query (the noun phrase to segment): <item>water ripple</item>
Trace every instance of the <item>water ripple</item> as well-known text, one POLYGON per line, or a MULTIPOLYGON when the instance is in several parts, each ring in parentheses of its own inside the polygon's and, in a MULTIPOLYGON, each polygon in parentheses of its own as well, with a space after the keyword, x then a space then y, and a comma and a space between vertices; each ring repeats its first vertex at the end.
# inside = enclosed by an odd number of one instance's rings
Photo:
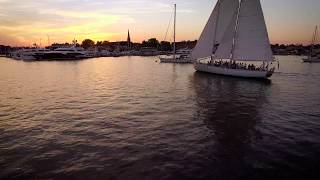
POLYGON ((0 179, 179 179, 261 179, 309 177, 318 176, 317 171, 320 149, 320 111, 319 107, 320 65, 301 64, 301 57, 280 56, 281 66, 270 82, 224 77, 195 72, 192 65, 157 64, 154 57, 128 57, 95 59, 73 62, 36 62, 28 63, 0 58, 0 159, 0 179))

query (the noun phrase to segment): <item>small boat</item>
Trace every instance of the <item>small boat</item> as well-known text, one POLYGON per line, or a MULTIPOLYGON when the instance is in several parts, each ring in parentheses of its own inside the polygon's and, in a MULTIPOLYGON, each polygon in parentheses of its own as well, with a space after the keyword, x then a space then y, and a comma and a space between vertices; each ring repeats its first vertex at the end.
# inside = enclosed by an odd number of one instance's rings
POLYGON ((23 50, 17 50, 12 52, 11 52, 9 56, 10 57, 16 60, 22 60, 21 55, 21 51, 23 50))
POLYGON ((172 55, 165 55, 159 56, 160 62, 163 63, 192 63, 191 57, 190 54, 182 53, 178 53, 178 51, 176 51, 176 4, 174 4, 174 31, 173 40, 174 38, 173 47, 173 51, 172 55))
POLYGON ((141 55, 139 56, 154 56, 159 55, 160 52, 155 48, 151 47, 142 47, 140 50, 139 54, 141 55))
POLYGON ((311 63, 315 62, 320 63, 320 49, 315 49, 314 46, 317 41, 318 33, 318 26, 316 26, 315 31, 312 38, 312 42, 310 48, 310 52, 308 58, 303 59, 303 62, 311 63))
POLYGON ((160 56, 159 58, 161 63, 192 63, 191 58, 189 54, 177 54, 173 55, 168 55, 160 56))
POLYGON ((260 0, 232 0, 219 0, 216 5, 195 47, 192 52, 192 57, 195 70, 205 72, 216 74, 248 78, 260 78, 265 79, 270 77, 274 74, 275 67, 269 68, 274 60, 262 9, 260 2, 260 0), (247 63, 252 63, 248 65, 247 63))
POLYGON ((190 54, 190 50, 188 49, 180 49, 176 51, 175 57, 172 56, 174 55, 164 55, 159 57, 162 63, 192 63, 191 55, 190 54))

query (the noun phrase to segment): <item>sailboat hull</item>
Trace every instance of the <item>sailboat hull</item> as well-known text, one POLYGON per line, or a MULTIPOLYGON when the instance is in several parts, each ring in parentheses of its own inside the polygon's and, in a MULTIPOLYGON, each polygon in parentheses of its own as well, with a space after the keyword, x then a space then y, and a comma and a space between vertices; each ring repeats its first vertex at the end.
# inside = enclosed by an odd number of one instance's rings
POLYGON ((191 58, 176 59, 172 58, 160 58, 160 62, 163 63, 192 63, 191 58))
POLYGON ((320 58, 318 59, 311 59, 307 58, 309 59, 303 59, 303 62, 310 63, 320 63, 320 58))
POLYGON ((256 71, 240 69, 232 69, 220 67, 216 67, 216 66, 198 63, 194 63, 194 68, 198 71, 216 74, 221 75, 231 76, 238 77, 246 78, 250 78, 267 79, 267 78, 272 76, 273 72, 274 71, 256 71))

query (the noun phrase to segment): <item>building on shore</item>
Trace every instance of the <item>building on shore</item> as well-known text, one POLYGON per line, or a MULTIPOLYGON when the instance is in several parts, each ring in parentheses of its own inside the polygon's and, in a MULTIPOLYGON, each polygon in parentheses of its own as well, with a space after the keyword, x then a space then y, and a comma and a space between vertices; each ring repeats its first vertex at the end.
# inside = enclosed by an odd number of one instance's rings
POLYGON ((127 48, 130 49, 132 48, 132 44, 130 36, 130 32, 128 29, 127 42, 127 48))

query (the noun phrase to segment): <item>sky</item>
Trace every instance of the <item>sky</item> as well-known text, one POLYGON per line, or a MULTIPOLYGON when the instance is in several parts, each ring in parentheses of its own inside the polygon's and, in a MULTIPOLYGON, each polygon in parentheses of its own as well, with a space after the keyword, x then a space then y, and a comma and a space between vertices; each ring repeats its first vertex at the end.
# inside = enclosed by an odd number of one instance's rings
MULTIPOLYGON (((164 39, 173 9, 173 4, 177 3, 177 40, 197 40, 208 19, 217 0, 0 0, 0 44, 16 46, 24 45, 29 46, 35 43, 45 45, 55 42, 59 43, 70 42, 75 38, 80 42, 84 39, 117 41, 126 40, 128 28, 130 29, 131 39, 135 42, 140 42, 149 38, 154 37, 161 41, 164 40, 172 40, 172 28, 170 28, 168 37, 164 39)), ((310 43, 313 31, 316 25, 320 25, 320 0, 261 0, 261 2, 265 17, 270 39, 272 43, 301 43, 306 44, 310 43)))

